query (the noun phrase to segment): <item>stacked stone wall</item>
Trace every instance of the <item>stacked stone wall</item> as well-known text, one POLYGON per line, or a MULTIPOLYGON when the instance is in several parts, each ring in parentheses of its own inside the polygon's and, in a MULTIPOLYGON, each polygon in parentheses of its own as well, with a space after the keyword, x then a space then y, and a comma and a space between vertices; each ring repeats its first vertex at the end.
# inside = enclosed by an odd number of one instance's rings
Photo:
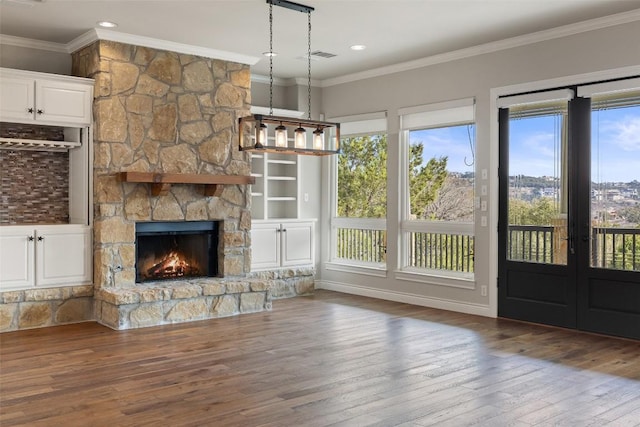
POLYGON ((95 79, 94 119, 94 282, 97 288, 129 286, 135 282, 135 221, 171 221, 224 220, 223 242, 224 251, 219 262, 221 272, 225 277, 246 275, 250 270, 250 195, 245 185, 226 185, 220 197, 204 197, 201 185, 173 185, 167 195, 152 196, 148 184, 121 183, 117 174, 124 171, 232 175, 250 175, 249 157, 237 149, 237 124, 240 117, 250 113, 250 71, 247 65, 107 41, 99 41, 73 54, 73 74, 95 79))
POLYGON ((51 326, 94 320, 93 303, 93 285, 88 285, 64 287, 43 289, 33 289, 13 291, 7 291, 0 293, 0 332, 51 326))

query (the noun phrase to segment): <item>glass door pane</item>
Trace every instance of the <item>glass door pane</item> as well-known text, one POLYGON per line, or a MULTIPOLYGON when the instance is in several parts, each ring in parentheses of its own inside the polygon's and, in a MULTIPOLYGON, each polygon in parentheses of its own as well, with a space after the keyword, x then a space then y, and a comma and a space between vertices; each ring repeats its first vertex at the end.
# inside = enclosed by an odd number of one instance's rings
POLYGON ((568 212, 567 127, 567 101, 513 107, 509 109, 508 207, 507 260, 524 262, 567 265, 568 240, 567 216, 568 212))
POLYGON ((619 270, 640 271, 640 97, 616 98, 594 99, 592 103, 591 182, 591 201, 590 206, 591 232, 590 263, 592 267, 619 270))

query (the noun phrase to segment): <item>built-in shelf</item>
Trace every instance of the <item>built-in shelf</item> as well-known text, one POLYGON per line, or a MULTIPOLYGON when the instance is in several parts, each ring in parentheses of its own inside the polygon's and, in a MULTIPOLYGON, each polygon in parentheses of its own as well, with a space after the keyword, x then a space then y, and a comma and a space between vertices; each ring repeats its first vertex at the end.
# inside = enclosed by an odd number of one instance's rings
POLYGON ((268 197, 267 200, 270 201, 295 201, 297 200, 296 197, 268 197))
POLYGON ((153 196, 157 196, 164 195, 168 193, 172 184, 204 184, 204 195, 208 197, 212 196, 219 197, 222 193, 224 185, 243 185, 255 183, 255 178, 251 176, 235 175, 186 174, 174 173, 133 172, 132 172, 119 172, 120 181, 132 183, 146 183, 151 185, 151 191, 153 196))
POLYGON ((297 178, 296 177, 286 176, 271 176, 267 178, 268 180, 279 181, 296 181, 297 178))
POLYGON ((80 142, 61 141, 41 140, 20 139, 8 138, 0 138, 0 149, 22 150, 29 151, 56 151, 54 152, 66 151, 81 146, 80 142))
POLYGON ((270 159, 266 162, 268 163, 275 164, 293 165, 297 164, 295 160, 274 160, 270 159))

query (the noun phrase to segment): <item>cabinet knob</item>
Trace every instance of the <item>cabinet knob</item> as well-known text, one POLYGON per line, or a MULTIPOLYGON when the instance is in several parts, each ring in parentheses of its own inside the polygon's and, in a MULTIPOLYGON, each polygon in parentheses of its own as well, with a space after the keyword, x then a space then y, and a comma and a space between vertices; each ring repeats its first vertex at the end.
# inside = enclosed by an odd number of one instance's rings
POLYGON ((39 109, 35 112, 37 112, 37 114, 43 114, 43 110, 41 109, 39 109))
POLYGON ((43 241, 44 239, 44 237, 42 236, 38 236, 37 240, 39 241, 43 241))
POLYGON ((29 236, 27 237, 28 241, 34 241, 34 236, 29 236))
POLYGON ((33 113, 34 111, 34 109, 33 108, 29 108, 27 109, 28 113, 33 113))
POLYGON ((282 229, 283 232, 286 232, 288 230, 286 229, 282 229))
POLYGON ((280 233, 282 230, 279 228, 277 228, 276 231, 278 233, 280 233))

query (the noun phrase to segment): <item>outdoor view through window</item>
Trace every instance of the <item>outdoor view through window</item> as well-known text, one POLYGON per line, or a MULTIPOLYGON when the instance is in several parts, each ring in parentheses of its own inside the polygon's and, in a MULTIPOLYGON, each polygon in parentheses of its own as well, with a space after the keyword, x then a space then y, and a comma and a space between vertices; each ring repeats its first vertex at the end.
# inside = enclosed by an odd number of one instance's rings
POLYGON ((410 147, 409 158, 410 219, 442 221, 473 222, 474 170, 475 159, 474 146, 474 124, 457 125, 430 129, 412 130, 409 134, 410 147))
MULTIPOLYGON (((567 163, 567 104, 565 100, 561 105, 547 105, 511 113, 509 125, 509 191, 508 212, 509 222, 507 255, 510 260, 556 264, 567 264, 567 225, 569 181, 577 178, 567 163)), ((640 102, 635 98, 630 100, 592 100, 591 127, 591 162, 590 189, 573 187, 575 191, 588 191, 590 200, 591 235, 590 244, 590 263, 592 267, 640 271, 640 102)))

